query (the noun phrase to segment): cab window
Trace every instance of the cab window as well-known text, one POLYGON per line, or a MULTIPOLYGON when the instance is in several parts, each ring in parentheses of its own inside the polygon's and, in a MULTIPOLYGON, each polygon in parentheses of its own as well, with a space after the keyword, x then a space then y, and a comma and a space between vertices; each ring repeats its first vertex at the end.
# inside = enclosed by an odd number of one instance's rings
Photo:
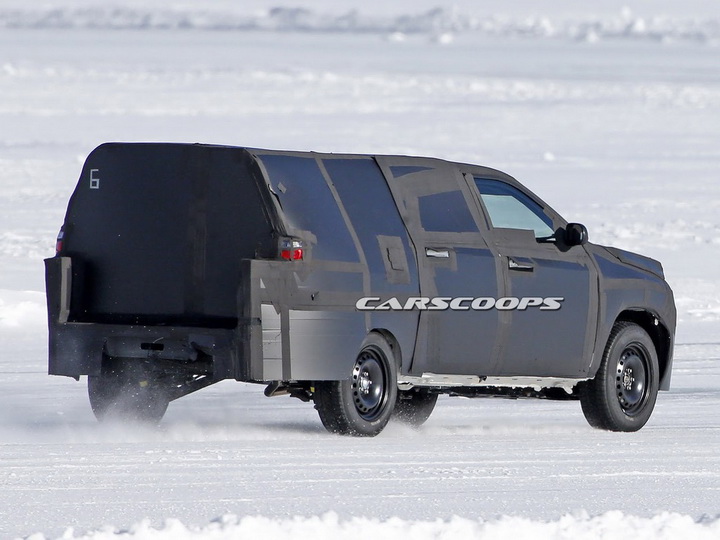
POLYGON ((488 179, 474 178, 475 182, 492 224, 493 228, 504 228, 530 230, 534 232, 536 239, 552 237, 554 233, 552 220, 544 213, 541 206, 515 187, 500 181, 488 179))
POLYGON ((426 231, 443 232, 477 232, 478 228, 468 208, 463 195, 461 191, 457 190, 418 197, 419 212, 422 225, 426 231))

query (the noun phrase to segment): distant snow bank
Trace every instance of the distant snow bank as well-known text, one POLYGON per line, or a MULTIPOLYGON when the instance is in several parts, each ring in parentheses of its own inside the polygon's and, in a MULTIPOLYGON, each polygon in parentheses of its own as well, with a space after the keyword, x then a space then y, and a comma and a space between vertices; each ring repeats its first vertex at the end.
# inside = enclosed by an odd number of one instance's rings
MULTIPOLYGON (((96 540, 124 538, 139 540, 211 540, 265 538, 282 539, 311 538, 315 540, 355 539, 392 540, 402 537, 424 540, 457 539, 534 540, 538 538, 574 540, 616 538, 624 537, 657 540, 694 538, 692 540, 717 539, 720 535, 720 517, 695 521, 690 516, 673 513, 662 513, 650 518, 631 517, 617 510, 594 517, 583 515, 566 515, 555 521, 535 521, 523 518, 506 516, 490 521, 476 520, 454 517, 448 520, 420 521, 408 521, 397 518, 385 520, 362 518, 341 519, 334 513, 304 518, 274 519, 263 517, 238 517, 231 515, 224 516, 201 528, 188 527, 178 520, 167 520, 163 526, 155 528, 146 521, 137 524, 126 530, 117 530, 109 526, 77 537, 69 528, 61 538, 96 540)), ((31 535, 27 540, 42 540, 47 538, 42 534, 31 535)))
POLYGON ((410 13, 398 16, 368 15, 354 10, 342 15, 318 12, 309 9, 278 7, 259 13, 250 13, 246 10, 229 8, 208 10, 121 7, 73 8, 29 8, 19 9, 0 9, 0 28, 46 29, 50 28, 121 29, 151 30, 156 29, 194 29, 214 31, 252 31, 330 33, 367 33, 384 34, 396 40, 406 34, 426 34, 446 40, 448 35, 468 32, 516 37, 556 38, 590 42, 611 39, 626 39, 665 42, 681 41, 716 44, 720 42, 720 19, 687 18, 682 20, 666 16, 639 17, 626 8, 616 16, 560 20, 550 16, 509 17, 505 16, 478 17, 453 9, 436 8, 422 13, 410 13))
POLYGON ((41 292, 31 291, 16 291, 0 289, 0 330, 6 330, 12 328, 28 328, 32 329, 41 327, 45 324, 47 316, 45 294, 41 292))

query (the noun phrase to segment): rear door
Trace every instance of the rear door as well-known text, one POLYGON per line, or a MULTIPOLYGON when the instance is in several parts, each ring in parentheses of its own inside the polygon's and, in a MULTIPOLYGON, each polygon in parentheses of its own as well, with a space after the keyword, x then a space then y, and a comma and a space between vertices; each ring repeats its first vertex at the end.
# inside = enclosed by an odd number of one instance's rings
POLYGON ((488 239, 497 251, 504 282, 503 299, 498 301, 496 308, 502 312, 507 324, 498 361, 498 375, 581 377, 587 373, 597 324, 598 279, 596 269, 583 246, 566 247, 561 240, 555 238, 557 230, 565 225, 564 221, 552 210, 519 185, 498 179, 466 174, 465 178, 474 189, 488 220, 489 230, 488 239))
POLYGON ((396 157, 382 157, 377 160, 388 181, 416 251, 422 299, 414 305, 420 312, 415 358, 410 373, 418 375, 428 372, 446 374, 487 375, 495 372, 498 355, 498 313, 492 309, 471 309, 474 298, 496 298, 502 283, 495 255, 480 233, 483 219, 470 191, 455 165, 438 160, 396 157))

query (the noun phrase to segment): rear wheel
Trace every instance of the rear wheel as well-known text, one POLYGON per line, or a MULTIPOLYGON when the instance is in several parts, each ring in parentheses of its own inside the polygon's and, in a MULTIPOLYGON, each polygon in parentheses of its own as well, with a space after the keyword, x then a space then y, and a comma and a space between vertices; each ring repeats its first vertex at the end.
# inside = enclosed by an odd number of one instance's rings
POLYGON ((583 413, 590 424, 594 427, 605 430, 631 432, 641 429, 651 416, 656 400, 659 387, 659 371, 657 355, 653 342, 645 330, 634 323, 623 321, 615 324, 609 337, 600 367, 594 379, 582 385, 580 396, 583 413))
POLYGON ((437 393, 432 393, 425 389, 419 388, 415 388, 405 391, 398 391, 398 394, 393 414, 393 419, 414 427, 418 427, 425 423, 434 409, 438 397, 437 393))
POLYGON ((381 432, 388 422, 396 402, 397 390, 397 369, 393 352, 386 340, 378 334, 372 333, 366 338, 353 366, 350 379, 340 381, 322 381, 314 383, 313 399, 321 420, 327 430, 334 433, 357 436, 375 436, 381 432))
POLYGON ((99 421, 114 420, 122 421, 127 420, 157 425, 163 417, 170 401, 166 387, 158 377, 141 360, 112 358, 106 358, 100 375, 89 375, 88 380, 88 394, 92 410, 99 421))

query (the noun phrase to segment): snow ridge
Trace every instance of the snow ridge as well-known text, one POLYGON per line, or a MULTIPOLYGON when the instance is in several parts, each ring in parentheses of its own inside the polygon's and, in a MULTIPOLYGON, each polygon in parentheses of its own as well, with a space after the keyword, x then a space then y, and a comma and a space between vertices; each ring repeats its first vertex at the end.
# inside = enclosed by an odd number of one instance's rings
POLYGON ((630 10, 624 10, 616 16, 579 19, 555 20, 547 16, 511 17, 504 16, 476 17, 455 9, 436 8, 425 12, 391 16, 367 15, 354 10, 341 15, 318 12, 304 8, 277 7, 261 13, 250 14, 241 9, 207 10, 119 7, 67 8, 50 8, 0 9, 0 28, 17 29, 103 29, 164 30, 175 29, 217 31, 254 31, 322 33, 365 33, 387 35, 421 34, 436 36, 461 33, 473 33, 497 36, 562 39, 590 42, 601 40, 640 40, 658 42, 692 42, 715 45, 720 43, 720 19, 680 19, 664 16, 643 17, 634 15, 630 10))
MULTIPOLYGON (((582 540, 589 539, 631 537, 664 540, 692 537, 696 540, 717 538, 720 533, 720 518, 708 518, 697 521, 688 516, 674 513, 662 513, 650 518, 642 518, 623 514, 619 511, 612 511, 598 516, 578 515, 566 515, 555 521, 536 521, 525 518, 506 516, 490 521, 468 519, 455 516, 448 520, 420 521, 408 521, 397 518, 382 520, 366 518, 341 519, 334 513, 304 518, 274 519, 263 517, 239 517, 232 515, 223 516, 203 527, 188 527, 178 520, 168 519, 162 527, 155 528, 146 520, 125 531, 107 527, 78 536, 69 528, 63 537, 78 540, 103 540, 117 538, 140 540, 190 540, 270 537, 278 540, 310 537, 320 540, 343 538, 350 540, 371 537, 377 540, 393 540, 404 535, 418 540, 461 538, 482 540, 487 539, 533 540, 537 538, 582 540)), ((45 535, 31 535, 28 540, 44 540, 45 535)))

